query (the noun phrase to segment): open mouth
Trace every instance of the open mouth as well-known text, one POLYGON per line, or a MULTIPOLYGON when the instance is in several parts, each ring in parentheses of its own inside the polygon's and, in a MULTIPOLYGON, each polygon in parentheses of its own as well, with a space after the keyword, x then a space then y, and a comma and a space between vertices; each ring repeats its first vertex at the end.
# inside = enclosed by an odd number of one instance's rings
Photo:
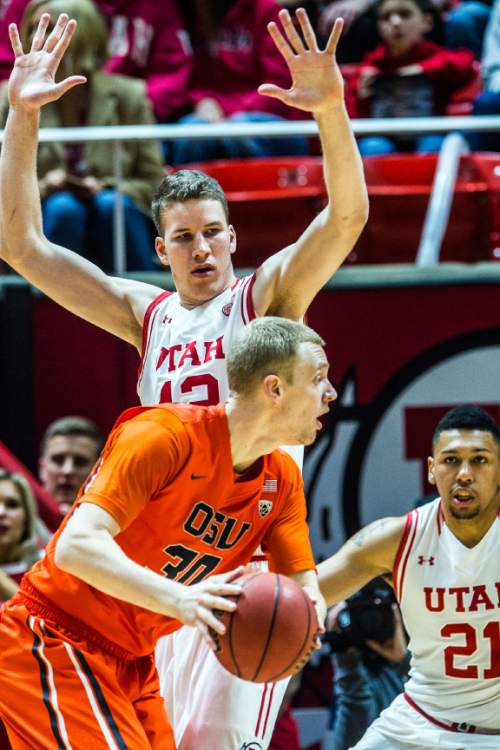
POLYGON ((10 527, 6 524, 0 524, 0 535, 7 533, 10 529, 10 527))
POLYGON ((452 497, 455 503, 462 505, 467 505, 471 503, 475 500, 475 496, 473 492, 469 490, 463 489, 458 489, 453 492, 452 497))
POLYGON ((215 272, 215 268, 213 266, 205 265, 194 269, 190 274, 194 276, 200 278, 205 278, 211 275, 215 272))

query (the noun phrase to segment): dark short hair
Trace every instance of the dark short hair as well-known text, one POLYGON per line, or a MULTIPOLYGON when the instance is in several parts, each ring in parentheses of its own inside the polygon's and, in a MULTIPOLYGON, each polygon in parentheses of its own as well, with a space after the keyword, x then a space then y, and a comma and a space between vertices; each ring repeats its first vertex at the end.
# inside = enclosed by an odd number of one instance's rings
POLYGON ((436 427, 433 436, 432 444, 435 445, 441 433, 445 431, 457 429, 462 430, 477 430, 491 433, 498 446, 500 447, 500 429, 498 425, 488 412, 477 405, 471 404, 464 404, 453 408, 444 414, 436 427))
POLYGON ((92 420, 79 416, 68 416, 56 420, 48 426, 42 438, 40 452, 43 455, 47 446, 48 441, 54 437, 59 436, 79 436, 87 437, 96 443, 96 457, 99 455, 104 443, 103 437, 98 427, 92 420))
POLYGON ((207 199, 219 201, 223 208, 227 222, 229 219, 229 211, 226 197, 219 183, 212 177, 198 170, 192 169, 181 169, 166 176, 160 184, 155 194, 151 205, 153 218, 157 230, 160 234, 162 230, 161 221, 161 213, 169 204, 191 200, 198 200, 207 199))
MULTIPOLYGON (((435 10, 430 0, 410 0, 413 4, 419 8, 423 14, 429 14, 435 17, 435 10)), ((382 4, 389 0, 376 0, 374 8, 377 13, 382 4)))

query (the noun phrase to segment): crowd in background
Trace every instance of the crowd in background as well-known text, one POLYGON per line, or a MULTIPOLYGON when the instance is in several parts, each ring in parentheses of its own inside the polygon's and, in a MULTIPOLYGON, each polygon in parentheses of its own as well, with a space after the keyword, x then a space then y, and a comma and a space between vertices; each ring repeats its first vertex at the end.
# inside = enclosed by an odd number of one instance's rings
MULTIPOLYGON (((58 102, 43 109, 42 127, 163 123, 204 123, 208 126, 226 121, 266 122, 304 118, 304 114, 256 92, 263 80, 288 87, 288 72, 267 31, 267 23, 277 19, 281 6, 291 9, 300 3, 275 0, 118 0, 3 0, 0 5, 0 78, 7 80, 14 62, 6 28, 13 21, 19 25, 25 50, 42 12, 50 12, 53 19, 64 10, 80 24, 62 75, 85 74, 89 85, 75 88, 58 102)), ((344 32, 337 55, 345 71, 348 108, 352 117, 429 116, 446 113, 458 92, 468 91, 471 113, 500 114, 500 2, 429 0, 310 0, 305 3, 321 37, 326 39, 337 17, 344 17, 344 32)), ((39 148, 38 169, 45 232, 50 239, 92 259, 106 270, 112 269, 112 234, 115 188, 112 153, 108 143, 81 144, 45 143, 39 148)), ((166 167, 212 159, 308 154, 312 142, 296 137, 276 139, 270 138, 179 140, 161 144, 154 141, 131 141, 124 144, 122 161, 128 264, 132 270, 154 270, 153 242, 154 230, 149 214, 150 198, 166 167)), ((31 486, 21 474, 1 469, 0 474, 0 601, 15 593, 20 576, 40 555, 51 533, 39 516, 31 486)), ((101 449, 102 441, 96 426, 81 418, 69 418, 50 425, 42 442, 39 467, 40 481, 64 517, 101 449)), ((402 678, 393 666, 374 668, 362 660, 359 651, 335 657, 339 696, 343 675, 349 688, 390 673, 397 689, 402 689, 402 678)), ((423 135, 418 138, 389 139, 381 136, 359 139, 363 156, 401 151, 436 152, 443 136, 423 135)), ((299 748, 297 735, 287 707, 273 747, 299 748)), ((469 136, 474 149, 500 150, 498 133, 469 136)), ((8 108, 6 87, 0 94, 0 127, 5 124, 8 108)))
MULTIPOLYGON (((43 108, 42 127, 163 123, 192 123, 209 125, 224 122, 266 122, 304 118, 304 114, 256 91, 262 81, 289 87, 287 68, 267 31, 267 23, 276 21, 281 7, 291 10, 300 4, 294 0, 170 0, 158 4, 155 0, 15 0, 2 3, 0 25, 0 78, 7 79, 14 61, 7 32, 9 22, 18 23, 25 49, 42 12, 50 12, 54 19, 64 10, 77 19, 79 25, 63 75, 80 72, 88 78, 88 86, 76 88, 56 104, 43 108)), ((485 114, 500 113, 500 3, 475 0, 338 0, 333 2, 310 0, 305 3, 321 38, 325 39, 339 15, 345 19, 338 54, 346 82, 346 101, 351 117, 429 116, 457 112, 485 114)), ((113 269, 112 236, 115 183, 111 145, 91 142, 84 144, 45 143, 40 146, 38 167, 45 233, 50 239, 90 258, 106 270, 113 269)), ((165 168, 219 158, 303 155, 316 145, 304 137, 175 139, 170 142, 130 141, 123 144, 123 189, 125 204, 127 268, 146 272, 156 268, 152 244, 155 232, 149 216, 149 199, 165 168)), ((367 136, 358 141, 362 155, 376 155, 404 151, 437 152, 444 136, 425 133, 418 137, 367 136)), ((472 148, 498 150, 498 133, 476 135, 469 134, 472 148)), ((8 107, 6 90, 0 98, 0 125, 4 125, 8 107)))

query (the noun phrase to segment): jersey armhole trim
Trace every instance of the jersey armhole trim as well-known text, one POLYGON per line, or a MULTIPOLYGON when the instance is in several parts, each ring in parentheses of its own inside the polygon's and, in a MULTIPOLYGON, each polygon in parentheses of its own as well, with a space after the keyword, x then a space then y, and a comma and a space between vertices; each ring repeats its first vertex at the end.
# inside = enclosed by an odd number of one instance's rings
POLYGON ((245 279, 241 297, 241 314, 244 325, 247 325, 251 320, 255 319, 256 316, 253 303, 252 292, 256 278, 256 274, 254 273, 245 279))
POLYGON ((174 293, 169 291, 164 291, 152 301, 146 310, 143 323, 142 333, 141 358, 138 374, 138 382, 141 379, 150 339, 151 324, 151 320, 153 313, 164 300, 174 293))
POLYGON ((407 514, 405 528, 395 558, 393 573, 393 578, 395 590, 395 596, 400 604, 403 591, 403 585, 406 568, 409 556, 414 543, 418 524, 418 511, 414 510, 407 514))

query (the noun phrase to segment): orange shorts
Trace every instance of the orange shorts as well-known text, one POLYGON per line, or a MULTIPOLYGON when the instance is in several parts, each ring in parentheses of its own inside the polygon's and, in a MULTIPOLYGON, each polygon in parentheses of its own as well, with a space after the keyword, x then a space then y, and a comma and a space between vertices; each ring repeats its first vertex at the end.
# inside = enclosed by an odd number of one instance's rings
POLYGON ((32 615, 24 605, 16 602, 4 605, 0 613, 0 714, 6 726, 13 750, 176 750, 172 730, 167 719, 152 655, 127 661, 120 659, 58 629, 57 623, 32 615))

